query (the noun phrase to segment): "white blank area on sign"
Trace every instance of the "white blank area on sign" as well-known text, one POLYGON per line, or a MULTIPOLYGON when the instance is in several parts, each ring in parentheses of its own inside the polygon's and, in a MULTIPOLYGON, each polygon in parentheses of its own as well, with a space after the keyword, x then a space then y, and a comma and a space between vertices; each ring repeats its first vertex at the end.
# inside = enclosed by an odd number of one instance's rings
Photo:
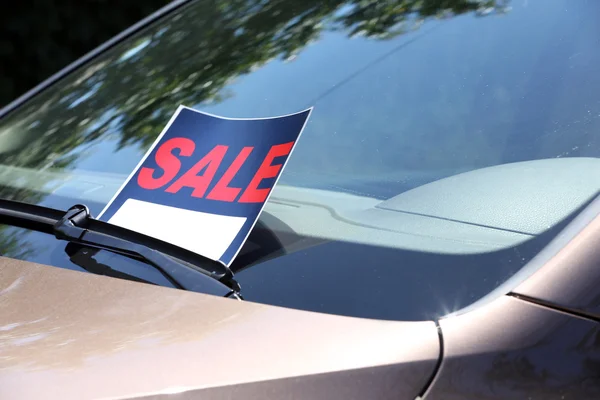
POLYGON ((245 217, 226 216, 182 209, 128 198, 108 222, 173 244, 217 261, 228 248, 246 221, 245 217))

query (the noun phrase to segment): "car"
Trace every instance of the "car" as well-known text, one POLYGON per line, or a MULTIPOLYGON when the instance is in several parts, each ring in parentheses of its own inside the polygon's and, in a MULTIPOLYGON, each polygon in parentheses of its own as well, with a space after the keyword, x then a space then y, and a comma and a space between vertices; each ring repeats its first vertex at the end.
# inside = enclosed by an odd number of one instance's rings
MULTIPOLYGON (((72 64, 1 110, 0 126, 0 397, 14 399, 150 398, 155 399, 404 399, 408 400, 497 399, 600 399, 600 53, 598 49, 598 1, 482 0, 423 1, 393 0, 227 1, 177 0, 72 64), (180 105, 231 118, 261 118, 290 114, 313 106, 312 114, 253 231, 229 268, 170 243, 115 226, 96 218, 127 179, 180 105)), ((204 228, 173 220, 173 226, 189 236, 204 228)))

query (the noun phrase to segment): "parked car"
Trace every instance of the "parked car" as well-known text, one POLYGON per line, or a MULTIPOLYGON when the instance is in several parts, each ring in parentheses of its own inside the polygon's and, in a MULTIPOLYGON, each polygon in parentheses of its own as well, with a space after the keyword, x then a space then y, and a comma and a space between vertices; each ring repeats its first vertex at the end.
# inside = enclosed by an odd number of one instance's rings
MULTIPOLYGON (((600 103, 599 2, 558 0, 360 1, 356 0, 182 1, 173 3, 79 60, 0 111, 0 398, 371 399, 600 399, 600 103), (270 117, 314 107, 312 115, 255 228, 229 270, 192 252, 94 219, 133 170, 180 104, 227 117, 270 117)), ((200 228, 173 221, 190 235, 200 228)))

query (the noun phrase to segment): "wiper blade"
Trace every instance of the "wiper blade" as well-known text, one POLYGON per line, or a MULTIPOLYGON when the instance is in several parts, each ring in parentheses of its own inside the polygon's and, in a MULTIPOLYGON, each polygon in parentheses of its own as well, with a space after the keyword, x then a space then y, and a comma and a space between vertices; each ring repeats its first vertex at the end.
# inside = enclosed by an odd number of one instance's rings
POLYGON ((92 218, 86 205, 75 205, 66 212, 44 207, 8 200, 0 200, 0 222, 55 235, 59 239, 88 247, 110 251, 130 258, 137 259, 157 269, 175 286, 187 290, 224 296, 241 298, 239 285, 235 280, 230 269, 218 262, 166 242, 92 218))

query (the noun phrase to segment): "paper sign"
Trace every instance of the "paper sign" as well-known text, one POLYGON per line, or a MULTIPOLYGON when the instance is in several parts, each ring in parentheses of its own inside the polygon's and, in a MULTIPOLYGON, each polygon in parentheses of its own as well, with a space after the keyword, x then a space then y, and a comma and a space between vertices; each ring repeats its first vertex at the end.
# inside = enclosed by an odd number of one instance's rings
POLYGON ((229 266, 241 248, 253 228, 297 141, 311 113, 311 109, 285 116, 260 119, 236 119, 219 117, 180 106, 155 142, 119 190, 100 214, 98 219, 174 244, 229 266))

